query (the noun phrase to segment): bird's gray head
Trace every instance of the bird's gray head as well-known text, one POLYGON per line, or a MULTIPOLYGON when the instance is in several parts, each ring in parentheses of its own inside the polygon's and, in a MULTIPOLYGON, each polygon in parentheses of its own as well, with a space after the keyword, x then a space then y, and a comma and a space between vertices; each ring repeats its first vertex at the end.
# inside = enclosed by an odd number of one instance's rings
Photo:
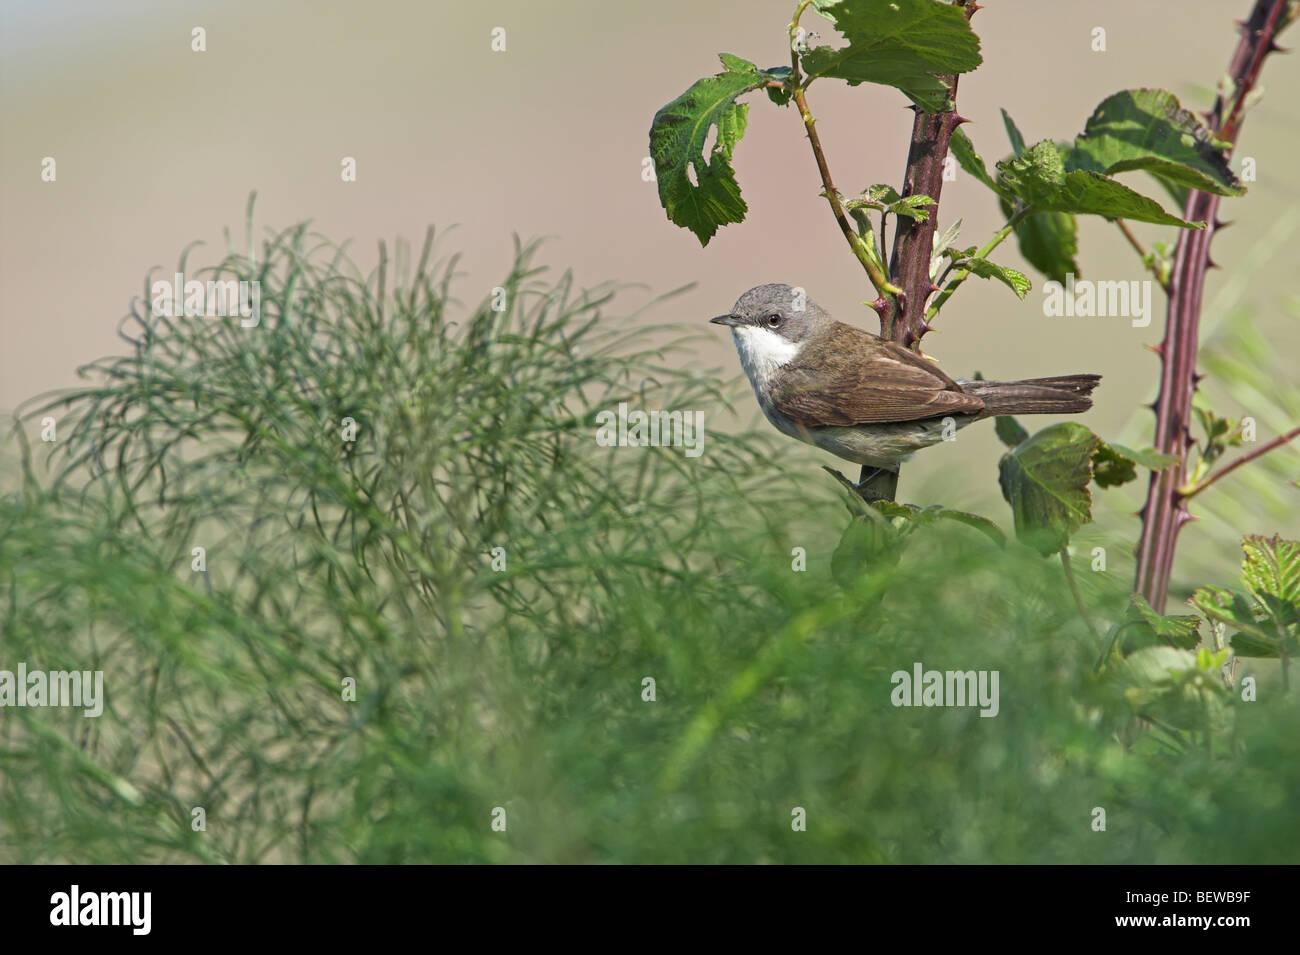
POLYGON ((749 328, 766 330, 795 345, 800 344, 816 331, 834 322, 830 315, 807 296, 802 289, 783 284, 773 283, 751 288, 738 299, 730 313, 711 319, 712 323, 727 325, 737 332, 749 328))

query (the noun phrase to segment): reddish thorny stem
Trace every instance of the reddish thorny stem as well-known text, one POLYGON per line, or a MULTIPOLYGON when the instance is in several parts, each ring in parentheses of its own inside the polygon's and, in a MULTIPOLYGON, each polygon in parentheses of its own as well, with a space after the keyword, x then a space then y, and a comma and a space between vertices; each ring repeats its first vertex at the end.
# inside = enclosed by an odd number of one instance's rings
MULTIPOLYGON (((1217 218, 1219 196, 1194 190, 1189 195, 1183 215, 1186 220, 1207 222, 1206 229, 1180 231, 1171 271, 1165 336, 1157 351, 1161 361, 1160 393, 1153 407, 1156 415, 1155 449, 1179 457, 1178 465, 1152 473, 1146 502, 1140 513, 1144 525, 1137 550, 1135 589, 1160 613, 1165 609, 1178 531, 1193 518, 1179 489, 1187 480, 1186 452, 1194 442, 1189 429, 1192 399, 1198 377, 1195 370, 1198 341, 1198 330, 1205 275, 1212 262, 1208 251, 1215 232, 1224 225, 1217 218)), ((1218 138, 1234 145, 1242 122, 1244 97, 1255 87, 1266 54, 1278 49, 1273 39, 1283 22, 1287 0, 1259 0, 1241 29, 1241 37, 1228 71, 1234 85, 1230 104, 1225 102, 1221 91, 1207 117, 1208 125, 1218 138)))
MULTIPOLYGON (((929 114, 916 106, 902 196, 927 195, 936 202, 924 222, 897 216, 892 254, 889 264, 890 280, 903 291, 898 297, 883 296, 873 304, 880 316, 881 337, 912 348, 929 329, 925 318, 926 304, 931 292, 937 290, 930 279, 930 261, 937 222, 935 214, 941 197, 944 166, 953 132, 966 120, 955 112, 958 76, 946 75, 941 78, 950 88, 949 99, 955 110, 929 114)), ((968 21, 980 7, 972 0, 953 0, 955 5, 963 8, 968 21)))

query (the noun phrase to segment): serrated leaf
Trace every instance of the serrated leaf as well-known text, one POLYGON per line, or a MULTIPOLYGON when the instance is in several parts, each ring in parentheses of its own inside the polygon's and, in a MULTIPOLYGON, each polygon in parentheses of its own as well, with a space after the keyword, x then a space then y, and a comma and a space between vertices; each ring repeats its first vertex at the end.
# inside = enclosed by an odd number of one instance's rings
POLYGON ((1245 595, 1220 587, 1207 586, 1196 589, 1188 601, 1210 619, 1234 626, 1250 637, 1266 645, 1275 647, 1280 645, 1280 638, 1266 626, 1266 621, 1257 620, 1255 608, 1245 595))
POLYGON ((1092 460, 1094 482, 1101 488, 1120 486, 1135 479, 1137 475, 1135 462, 1104 442, 1100 442, 1092 460))
POLYGON ((1141 594, 1133 594, 1126 615, 1127 619, 1148 629, 1154 637, 1165 643, 1186 649, 1192 649, 1200 643, 1199 627, 1201 619, 1195 615, 1163 615, 1156 612, 1141 594))
POLYGON ((983 158, 976 152, 972 142, 963 129, 958 128, 951 137, 949 146, 950 152, 954 155, 962 169, 995 192, 999 191, 998 187, 988 172, 983 158))
POLYGON ((902 197, 892 185, 884 184, 876 184, 866 189, 866 195, 873 201, 882 205, 886 205, 902 201, 902 197))
POLYGON ((809 79, 825 76, 843 79, 851 85, 868 82, 896 87, 930 113, 944 110, 951 94, 938 75, 966 73, 980 65, 979 41, 960 8, 930 0, 813 0, 814 9, 833 22, 849 44, 841 48, 820 47, 802 55, 801 64, 809 79))
POLYGON ((1115 452, 1140 465, 1151 470, 1163 470, 1178 463, 1180 459, 1177 455, 1161 453, 1152 448, 1140 450, 1134 450, 1120 444, 1111 442, 1107 445, 1115 452))
POLYGON ((899 216, 907 217, 919 222, 927 221, 930 214, 927 207, 937 204, 932 197, 922 194, 909 196, 889 205, 887 211, 899 216))
POLYGON ((1057 144, 1044 140, 1019 157, 998 163, 999 183, 1019 199, 1038 210, 1094 215, 1193 228, 1205 228, 1205 223, 1192 223, 1168 213, 1155 201, 1100 173, 1085 171, 1066 172, 1057 144))
POLYGON ((1281 633, 1293 634, 1300 625, 1300 542, 1285 540, 1278 535, 1268 538, 1258 535, 1246 535, 1242 541, 1243 554, 1242 579, 1251 595, 1263 606, 1281 633))
POLYGON ((1091 459, 1099 440, 1088 428, 1073 422, 1064 422, 1044 429, 1006 453, 999 462, 999 479, 1003 495, 1012 508, 1017 536, 1045 556, 1065 548, 1072 532, 1091 520, 1091 495, 1088 486, 1092 478, 1091 459))
POLYGON ((1014 448, 1029 437, 1027 430, 1012 416, 1002 415, 995 417, 994 425, 997 437, 1009 448, 1014 448))
POLYGON ((1242 570, 1243 581, 1254 596, 1273 595, 1289 603, 1300 602, 1300 542, 1282 539, 1279 534, 1269 538, 1258 535, 1246 535, 1242 541, 1244 556, 1242 570))
POLYGON ((1136 478, 1136 465, 1153 470, 1162 470, 1178 463, 1179 459, 1176 455, 1163 454, 1152 449, 1141 451, 1135 451, 1123 445, 1101 442, 1093 458, 1094 482, 1102 488, 1122 485, 1136 478))
POLYGON ((862 198, 851 200, 845 204, 850 211, 865 207, 921 221, 928 219, 929 213, 926 207, 936 205, 935 199, 927 195, 919 194, 903 197, 892 187, 886 184, 878 184, 870 187, 862 198))
POLYGON ((1205 443, 1201 450, 1200 462, 1202 469, 1215 461, 1231 446, 1241 444, 1241 434, 1236 420, 1217 416, 1212 410, 1200 403, 1195 403, 1193 409, 1205 434, 1205 443))
POLYGON ((1216 139, 1211 131, 1190 111, 1183 109, 1174 94, 1158 89, 1132 89, 1113 94, 1098 105, 1065 161, 1066 169, 1097 172, 1109 176, 1125 171, 1143 170, 1163 181, 1224 196, 1242 195, 1245 191, 1229 166, 1225 151, 1228 145, 1216 139))
POLYGON ((994 522, 977 514, 947 508, 937 505, 921 508, 914 505, 904 504, 886 500, 874 501, 871 506, 884 516, 891 518, 901 518, 918 527, 932 526, 941 520, 948 520, 961 523, 980 531, 1000 546, 1006 546, 1006 536, 994 522))
POLYGON ((727 53, 720 53, 719 58, 726 70, 730 72, 744 73, 757 71, 756 64, 741 57, 727 53))
POLYGON ((1229 432, 1233 426, 1232 420, 1218 417, 1212 410, 1194 405, 1193 410, 1202 426, 1208 441, 1212 441, 1216 438, 1229 432))
MULTIPOLYGON (((1282 655, 1283 641, 1277 638, 1266 638, 1245 632, 1238 632, 1228 639, 1234 653, 1239 656, 1257 658, 1278 658, 1282 655)), ((1289 658, 1300 655, 1300 641, 1289 639, 1285 642, 1286 654, 1289 658)))
POLYGON ((650 132, 650 152, 654 165, 661 203, 672 223, 690 229, 705 246, 720 226, 742 221, 747 209, 730 163, 735 145, 745 133, 747 106, 736 103, 737 97, 766 85, 770 78, 743 59, 724 53, 721 58, 728 71, 697 81, 685 93, 656 112, 650 132), (716 127, 718 136, 709 157, 704 156, 704 146, 711 130, 716 127), (688 170, 693 170, 696 182, 692 184, 688 170))
POLYGON ((1005 108, 1000 110, 1013 154, 1013 158, 1018 158, 1023 155, 1026 150, 1026 144, 1023 136, 1005 108))
POLYGON ((1032 283, 1023 273, 1008 267, 1000 266, 985 258, 969 258, 960 262, 960 267, 981 278, 999 280, 1013 291, 1019 299, 1023 300, 1032 288, 1032 283))

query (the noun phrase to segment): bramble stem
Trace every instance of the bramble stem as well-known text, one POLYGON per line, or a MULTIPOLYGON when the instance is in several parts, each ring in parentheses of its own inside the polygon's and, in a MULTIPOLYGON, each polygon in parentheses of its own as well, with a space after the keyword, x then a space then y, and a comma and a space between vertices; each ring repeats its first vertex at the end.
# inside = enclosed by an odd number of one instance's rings
MULTIPOLYGON (((1187 483, 1187 449, 1192 442, 1189 430, 1192 397, 1196 387, 1196 361, 1200 313, 1211 240, 1219 226, 1217 215, 1219 196, 1193 189, 1188 196, 1182 218, 1206 223, 1205 229, 1180 231, 1171 268, 1165 334, 1158 351, 1161 362, 1161 384, 1156 404, 1155 450, 1178 456, 1179 464, 1152 474, 1142 515, 1143 526, 1137 550, 1135 588, 1159 614, 1165 611, 1178 532, 1191 518, 1182 489, 1187 483)), ((1226 73, 1232 84, 1226 101, 1222 88, 1208 117, 1208 126, 1219 140, 1236 143, 1243 117, 1244 101, 1257 84, 1265 56, 1276 49, 1275 34, 1290 21, 1289 0, 1257 0, 1249 17, 1241 26, 1241 37, 1226 73)))
POLYGON ((1288 443, 1300 435, 1300 428, 1297 428, 1267 443, 1212 473, 1204 480, 1190 488, 1181 488, 1177 492, 1182 499, 1189 499, 1207 488, 1237 468, 1261 456, 1269 451, 1288 443))
MULTIPOLYGON (((903 292, 879 303, 882 337, 919 350, 919 341, 929 328, 926 318, 926 304, 935 289, 929 271, 943 183, 944 166, 953 132, 965 120, 956 112, 957 74, 939 77, 949 90, 948 109, 937 113, 928 113, 916 106, 902 196, 927 195, 935 202, 924 222, 905 217, 897 219, 889 271, 891 279, 903 292)), ((952 0, 954 6, 961 8, 969 21, 979 7, 973 0, 952 0)))

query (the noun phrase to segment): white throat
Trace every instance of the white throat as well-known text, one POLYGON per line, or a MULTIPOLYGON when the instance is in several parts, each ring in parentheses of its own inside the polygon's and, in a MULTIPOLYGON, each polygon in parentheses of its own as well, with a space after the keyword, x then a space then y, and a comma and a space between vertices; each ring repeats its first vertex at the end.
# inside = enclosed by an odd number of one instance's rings
POLYGON ((750 325, 732 326, 733 336, 743 368, 759 396, 760 402, 764 399, 760 389, 765 390, 770 378, 778 369, 792 361, 801 349, 802 345, 788 340, 771 329, 750 325))

